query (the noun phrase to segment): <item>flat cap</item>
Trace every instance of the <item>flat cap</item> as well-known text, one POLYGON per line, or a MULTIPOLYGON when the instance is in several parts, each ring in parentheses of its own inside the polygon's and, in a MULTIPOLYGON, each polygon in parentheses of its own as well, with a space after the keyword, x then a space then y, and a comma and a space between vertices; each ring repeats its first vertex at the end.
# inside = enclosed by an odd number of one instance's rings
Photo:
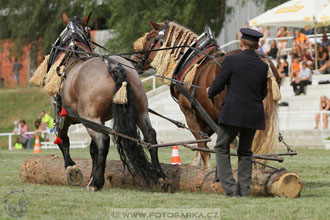
POLYGON ((241 28, 240 31, 242 33, 242 37, 240 38, 244 39, 258 42, 260 37, 261 39, 263 36, 263 34, 255 30, 248 28, 241 28))

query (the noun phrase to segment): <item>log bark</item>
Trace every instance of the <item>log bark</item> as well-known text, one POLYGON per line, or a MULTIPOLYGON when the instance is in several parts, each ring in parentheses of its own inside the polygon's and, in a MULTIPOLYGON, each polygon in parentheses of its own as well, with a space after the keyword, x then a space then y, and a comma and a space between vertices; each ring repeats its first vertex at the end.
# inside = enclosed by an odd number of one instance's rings
MULTIPOLYGON (((277 196, 282 197, 295 198, 299 196, 302 190, 302 181, 298 174, 294 172, 289 172, 284 169, 277 171, 265 169, 254 169, 252 175, 252 182, 251 189, 252 195, 263 196, 277 196)), ((173 165, 161 164, 167 176, 170 183, 172 192, 183 190, 183 191, 200 192, 209 192, 224 193, 220 183, 214 183, 215 168, 205 168, 201 169, 197 167, 188 165, 173 165)), ((30 183, 56 185, 69 185, 67 181, 67 176, 64 167, 64 162, 62 157, 52 155, 48 155, 43 157, 37 156, 33 156, 25 160, 21 168, 20 177, 23 182, 30 183)), ((121 161, 107 161, 105 172, 105 187, 146 187, 139 181, 133 181, 132 177, 128 171, 124 169, 121 161)), ((88 184, 92 166, 91 159, 74 159, 77 165, 82 172, 84 178, 80 186, 87 186, 88 184)), ((237 177, 237 172, 235 169, 233 172, 235 180, 237 177)))

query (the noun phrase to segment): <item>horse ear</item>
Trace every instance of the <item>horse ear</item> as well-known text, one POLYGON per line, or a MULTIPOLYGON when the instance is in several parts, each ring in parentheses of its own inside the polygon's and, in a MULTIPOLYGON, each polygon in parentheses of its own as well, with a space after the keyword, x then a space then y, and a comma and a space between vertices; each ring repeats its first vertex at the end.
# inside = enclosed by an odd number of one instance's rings
POLYGON ((149 22, 153 29, 157 30, 158 31, 162 30, 161 29, 161 25, 152 21, 149 21, 149 22))
POLYGON ((84 18, 82 22, 87 26, 89 21, 92 14, 92 12, 90 12, 89 15, 84 18))
POLYGON ((63 13, 62 16, 62 20, 65 27, 68 23, 70 19, 69 18, 66 13, 63 13))

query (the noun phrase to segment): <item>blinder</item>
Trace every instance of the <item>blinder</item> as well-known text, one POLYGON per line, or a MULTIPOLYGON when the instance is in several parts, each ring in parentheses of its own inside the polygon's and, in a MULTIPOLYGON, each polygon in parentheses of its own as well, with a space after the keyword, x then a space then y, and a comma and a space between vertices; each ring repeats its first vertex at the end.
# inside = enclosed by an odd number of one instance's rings
POLYGON ((149 56, 151 52, 151 51, 158 42, 160 39, 160 46, 162 46, 164 42, 164 39, 165 33, 168 27, 168 22, 165 22, 165 24, 162 28, 158 33, 157 37, 154 40, 150 46, 148 50, 141 59, 141 63, 139 64, 139 68, 143 67, 149 56))
POLYGON ((59 49, 55 49, 54 46, 56 46, 64 48, 69 48, 74 51, 76 46, 77 41, 78 42, 85 46, 87 50, 92 51, 93 51, 92 47, 90 31, 89 27, 84 27, 71 21, 69 21, 67 25, 55 42, 52 49, 51 50, 50 54, 50 58, 48 61, 48 71, 50 67, 55 61, 59 54, 64 51, 59 49))

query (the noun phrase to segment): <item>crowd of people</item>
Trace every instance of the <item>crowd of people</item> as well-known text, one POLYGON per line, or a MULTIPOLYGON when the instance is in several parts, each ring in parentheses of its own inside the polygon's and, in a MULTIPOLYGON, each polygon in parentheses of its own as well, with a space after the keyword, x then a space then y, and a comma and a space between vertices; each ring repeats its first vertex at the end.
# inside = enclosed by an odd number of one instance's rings
MULTIPOLYGON (((293 33, 285 27, 278 28, 275 37, 284 39, 271 39, 268 28, 263 29, 258 27, 252 27, 256 30, 264 34, 264 37, 259 42, 259 51, 269 56, 275 63, 281 78, 288 77, 290 85, 291 85, 295 96, 306 94, 306 86, 312 84, 312 75, 319 74, 330 74, 330 41, 325 33, 324 35, 323 33, 322 40, 315 45, 314 39, 311 40, 307 35, 314 35, 313 29, 309 29, 305 28, 304 30, 295 29, 293 33), (291 50, 287 49, 289 46, 289 37, 294 38, 291 46, 291 50), (317 61, 317 65, 315 65, 316 59, 317 61)), ((328 113, 317 113, 315 116, 315 129, 318 129, 320 121, 322 121, 323 129, 328 128, 328 113)), ((330 111, 330 98, 329 100, 325 94, 320 97, 320 104, 319 111, 330 111)))
MULTIPOLYGON (((19 121, 17 119, 14 123, 14 127, 13 132, 17 136, 13 147, 18 150, 23 149, 32 149, 33 141, 33 136, 29 126, 24 119, 19 121)), ((38 118, 36 119, 35 124, 36 130, 32 132, 37 135, 45 130, 47 133, 51 133, 53 129, 53 123, 54 121, 52 117, 48 114, 46 114, 44 110, 42 110, 38 118)))

